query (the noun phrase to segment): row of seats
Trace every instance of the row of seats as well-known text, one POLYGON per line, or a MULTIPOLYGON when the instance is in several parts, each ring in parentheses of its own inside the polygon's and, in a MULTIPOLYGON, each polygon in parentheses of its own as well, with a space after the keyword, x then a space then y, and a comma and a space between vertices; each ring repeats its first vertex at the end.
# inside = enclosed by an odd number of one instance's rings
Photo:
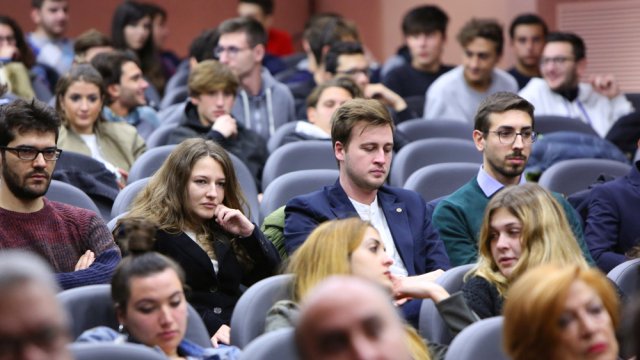
MULTIPOLYGON (((243 359, 297 359, 297 353, 293 344, 292 329, 286 329, 263 335, 267 312, 275 302, 285 299, 291 299, 293 275, 285 274, 271 277, 258 282, 245 291, 237 303, 231 319, 231 336, 232 344, 244 349, 243 359)), ((481 321, 468 327, 453 340, 431 300, 424 300, 420 311, 419 331, 422 336, 430 341, 442 344, 450 344, 447 359, 507 359, 501 350, 502 318, 498 317, 481 321)), ((62 291, 57 297, 70 314, 72 319, 72 337, 77 337, 84 331, 96 326, 107 326, 117 330, 117 323, 110 296, 110 285, 93 285, 62 291)), ((640 289, 640 259, 634 259, 619 265, 606 275, 625 293, 631 294, 640 289)), ((464 276, 474 265, 464 265, 447 270, 437 281, 441 285, 451 294, 462 289, 464 276)), ((193 308, 189 305, 189 322, 185 338, 203 346, 208 346, 209 339, 205 326, 193 308)), ((74 344, 72 348, 84 351, 83 345, 74 344)))

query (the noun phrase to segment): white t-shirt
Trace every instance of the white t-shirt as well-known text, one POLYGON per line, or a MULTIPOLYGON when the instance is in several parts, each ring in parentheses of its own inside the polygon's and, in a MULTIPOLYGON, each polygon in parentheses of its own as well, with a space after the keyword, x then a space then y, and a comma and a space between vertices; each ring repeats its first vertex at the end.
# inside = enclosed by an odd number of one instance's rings
POLYGON ((108 170, 119 176, 119 173, 116 167, 109 162, 103 158, 98 145, 96 135, 94 134, 79 134, 82 139, 89 148, 91 152, 91 157, 94 159, 103 163, 108 170))

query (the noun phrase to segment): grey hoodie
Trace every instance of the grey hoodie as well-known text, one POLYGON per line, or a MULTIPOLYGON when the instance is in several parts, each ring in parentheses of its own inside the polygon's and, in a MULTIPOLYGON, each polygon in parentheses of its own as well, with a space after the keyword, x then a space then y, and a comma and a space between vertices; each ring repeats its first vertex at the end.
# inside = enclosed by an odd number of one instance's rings
POLYGON ((236 100, 231 112, 232 116, 238 121, 243 123, 245 127, 258 133, 267 141, 277 128, 286 122, 295 121, 295 112, 293 96, 287 86, 274 79, 267 69, 262 68, 262 87, 260 93, 255 96, 249 95, 244 89, 240 88, 237 94, 236 100))

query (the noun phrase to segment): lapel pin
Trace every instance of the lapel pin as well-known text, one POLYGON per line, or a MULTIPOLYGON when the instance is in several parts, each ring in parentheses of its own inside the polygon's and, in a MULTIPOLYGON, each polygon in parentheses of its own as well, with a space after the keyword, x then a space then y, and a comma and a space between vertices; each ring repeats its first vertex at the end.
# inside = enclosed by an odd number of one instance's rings
POLYGON ((402 209, 400 208, 396 208, 396 212, 399 213, 403 212, 402 211, 402 209))

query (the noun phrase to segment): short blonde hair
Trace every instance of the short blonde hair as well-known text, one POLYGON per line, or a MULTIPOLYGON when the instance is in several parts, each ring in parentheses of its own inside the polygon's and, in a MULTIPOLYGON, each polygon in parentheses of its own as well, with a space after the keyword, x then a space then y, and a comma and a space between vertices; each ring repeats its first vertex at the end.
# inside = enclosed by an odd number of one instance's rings
POLYGON ((583 267, 588 267, 580 248, 568 222, 562 207, 550 192, 536 184, 530 183, 521 185, 506 187, 495 195, 486 207, 478 242, 478 263, 471 273, 484 278, 496 286, 500 294, 504 296, 509 283, 516 279, 529 268, 546 263, 571 264, 577 264, 583 267), (498 266, 491 252, 491 222, 494 212, 502 208, 506 209, 522 223, 521 244, 522 248, 520 257, 509 278, 505 277, 499 270, 498 266))
POLYGON ((558 321, 564 309, 570 286, 577 281, 581 281, 594 290, 600 298, 612 321, 612 325, 615 329, 619 323, 619 302, 616 292, 611 283, 599 270, 576 265, 570 266, 563 266, 555 264, 549 264, 537 267, 529 271, 513 284, 509 291, 504 307, 503 339, 505 351, 515 360, 524 360, 547 359, 551 358, 556 350, 561 345, 558 341, 561 329, 559 328, 558 321))
POLYGON ((188 78, 188 88, 190 96, 196 96, 220 90, 228 94, 236 95, 237 90, 239 86, 239 82, 235 74, 225 65, 213 60, 206 60, 197 64, 192 70, 188 78))

